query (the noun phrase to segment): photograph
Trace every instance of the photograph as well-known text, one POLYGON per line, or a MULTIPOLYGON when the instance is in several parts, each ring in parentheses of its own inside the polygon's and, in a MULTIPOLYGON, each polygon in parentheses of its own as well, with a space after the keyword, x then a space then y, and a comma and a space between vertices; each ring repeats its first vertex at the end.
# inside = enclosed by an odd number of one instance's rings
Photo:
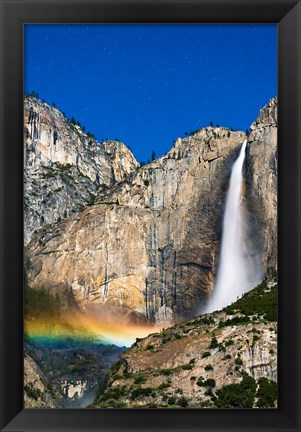
POLYGON ((278 239, 278 116, 277 24, 120 24, 32 24, 24 24, 24 141, 24 409, 94 409, 278 409, 278 239))

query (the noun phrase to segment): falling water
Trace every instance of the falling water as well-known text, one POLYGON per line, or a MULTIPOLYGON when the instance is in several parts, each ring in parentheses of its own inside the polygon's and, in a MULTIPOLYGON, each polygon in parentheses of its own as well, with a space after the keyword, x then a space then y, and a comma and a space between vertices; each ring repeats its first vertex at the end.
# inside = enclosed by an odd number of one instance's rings
POLYGON ((244 241, 245 235, 246 223, 241 204, 243 181, 243 166, 247 141, 245 140, 242 146, 238 157, 233 166, 231 174, 230 183, 227 195, 224 217, 219 265, 215 287, 211 298, 205 312, 211 312, 215 310, 219 310, 235 301, 239 296, 260 282, 261 275, 256 264, 252 258, 252 251, 246 251, 246 245, 244 241))

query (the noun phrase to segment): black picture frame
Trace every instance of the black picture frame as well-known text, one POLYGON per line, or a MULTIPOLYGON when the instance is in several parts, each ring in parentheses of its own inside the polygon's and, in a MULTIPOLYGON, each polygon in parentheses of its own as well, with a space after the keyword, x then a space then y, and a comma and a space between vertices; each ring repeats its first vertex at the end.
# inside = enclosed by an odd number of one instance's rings
POLYGON ((112 0, 108 1, 94 0, 0 0, 1 12, 1 167, 1 241, 1 297, 0 301, 1 343, 0 351, 1 363, 1 385, 0 427, 4 431, 162 431, 279 431, 287 432, 300 431, 301 400, 300 339, 300 289, 300 180, 301 168, 300 145, 300 122, 301 8, 300 1, 292 0, 176 0, 152 1, 112 0), (181 409, 177 410, 139 409, 74 410, 54 409, 23 409, 23 23, 94 23, 278 23, 278 71, 279 75, 278 104, 279 125, 278 130, 279 171, 278 195, 279 277, 279 396, 277 409, 181 409))

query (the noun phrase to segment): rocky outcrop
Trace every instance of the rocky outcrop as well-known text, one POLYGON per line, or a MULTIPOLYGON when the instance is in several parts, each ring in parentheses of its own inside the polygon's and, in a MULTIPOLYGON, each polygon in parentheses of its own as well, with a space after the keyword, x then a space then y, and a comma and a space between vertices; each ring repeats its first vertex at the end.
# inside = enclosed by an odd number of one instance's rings
POLYGON ((277 98, 274 98, 261 110, 259 116, 251 126, 251 133, 249 137, 247 173, 247 180, 250 194, 249 196, 252 207, 251 215, 254 221, 256 242, 261 251, 263 269, 266 271, 272 268, 277 268, 277 98))
POLYGON ((125 316, 130 322, 172 322, 193 316, 205 301, 212 287, 216 270, 216 259, 219 245, 224 202, 231 166, 245 137, 244 132, 232 132, 228 129, 208 127, 187 138, 178 139, 171 150, 164 156, 137 171, 111 188, 101 192, 93 204, 58 224, 46 227, 34 237, 28 248, 31 264, 28 273, 29 283, 35 289, 44 288, 58 293, 70 290, 82 310, 96 310, 104 315, 109 310, 116 312, 116 316, 125 316))
MULTIPOLYGON (((109 188, 99 189, 91 204, 60 222, 46 226, 35 235, 27 248, 28 264, 28 283, 35 289, 45 289, 58 294, 66 293, 73 298, 80 309, 86 312, 95 311, 105 317, 113 313, 115 319, 123 319, 132 323, 173 323, 197 315, 206 302, 212 289, 216 273, 221 234, 221 225, 231 166, 246 135, 242 132, 233 132, 228 129, 207 127, 186 138, 176 140, 172 149, 164 156, 127 175, 115 176, 116 183, 109 188)), ((248 210, 253 232, 248 236, 256 245, 258 255, 262 258, 263 272, 275 266, 276 258, 276 129, 276 98, 262 110, 252 127, 246 161, 246 172, 245 205, 248 210)), ((107 155, 112 153, 128 173, 135 164, 121 156, 117 142, 103 144, 107 155)), ((114 163, 113 172, 119 172, 114 163)))
POLYGON ((25 353, 24 360, 24 404, 26 408, 59 408, 59 401, 62 397, 57 391, 50 383, 41 370, 35 361, 30 357, 28 353, 25 353))
POLYGON ((104 383, 107 374, 112 364, 118 360, 120 355, 126 349, 112 345, 82 341, 70 337, 69 339, 59 339, 46 343, 32 339, 26 339, 25 347, 24 368, 24 400, 26 408, 83 408, 92 403, 104 383))
POLYGON ((139 165, 129 149, 123 144, 117 141, 109 141, 102 144, 98 143, 91 133, 86 134, 80 126, 68 120, 61 111, 44 103, 33 97, 26 96, 24 102, 24 109, 25 173, 24 177, 25 211, 25 244, 29 241, 33 232, 48 224, 56 222, 67 217, 81 208, 92 203, 99 191, 121 180, 136 169, 139 165))
POLYGON ((192 408, 197 407, 238 407, 242 408, 275 406, 276 401, 277 361, 277 291, 275 282, 264 282, 233 305, 220 312, 204 315, 192 321, 185 322, 137 341, 121 358, 119 362, 113 366, 107 381, 107 387, 92 406, 97 408, 118 407, 155 407, 159 408, 184 407, 192 408), (264 395, 258 390, 262 382, 265 384, 264 395))

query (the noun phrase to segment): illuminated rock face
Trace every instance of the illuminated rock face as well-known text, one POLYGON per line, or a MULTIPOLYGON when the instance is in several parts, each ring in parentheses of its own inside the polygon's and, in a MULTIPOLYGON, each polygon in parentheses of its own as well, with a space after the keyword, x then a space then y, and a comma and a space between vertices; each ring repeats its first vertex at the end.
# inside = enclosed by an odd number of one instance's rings
MULTIPOLYGON (((276 280, 266 280, 259 286, 248 293, 231 307, 218 312, 206 314, 137 340, 128 351, 122 354, 120 360, 110 372, 106 382, 106 388, 94 403, 93 408, 124 407, 142 408, 146 407, 169 408, 181 407, 194 408, 242 408, 263 407, 255 393, 263 379, 265 383, 271 385, 276 389, 277 376, 277 306, 275 301, 277 297, 276 280), (245 400, 250 391, 250 383, 254 386, 254 393, 250 400, 245 400), (235 388, 234 384, 239 386, 247 375, 249 385, 235 388), (221 398, 221 390, 228 396, 221 398)), ((265 407, 273 407, 277 405, 277 394, 275 390, 269 402, 265 401, 265 407)))
POLYGON ((66 119, 61 111, 44 103, 33 97, 25 97, 24 104, 24 124, 25 200, 25 244, 29 241, 34 231, 39 229, 45 225, 67 217, 73 212, 92 202, 101 189, 111 186, 136 170, 139 164, 126 146, 118 141, 111 141, 99 144, 92 135, 84 132, 81 127, 66 119))
POLYGON ((58 408, 61 396, 57 390, 52 387, 46 377, 41 370, 35 361, 27 354, 25 354, 24 359, 24 403, 26 408, 58 408))
POLYGON ((274 98, 261 110, 259 116, 251 126, 251 133, 249 137, 247 173, 247 180, 250 200, 253 206, 252 217, 256 219, 257 227, 257 243, 261 244, 263 269, 277 268, 277 167, 278 163, 277 154, 277 98, 274 98))
MULTIPOLYGON (((206 302, 212 289, 216 273, 221 234, 222 218, 231 167, 246 136, 243 132, 234 132, 224 128, 205 128, 186 138, 176 140, 173 147, 166 155, 139 169, 129 150, 118 143, 92 144, 93 148, 100 148, 103 154, 93 158, 100 161, 94 171, 82 152, 86 145, 72 126, 68 125, 77 137, 76 145, 80 150, 81 163, 77 165, 72 151, 63 153, 63 145, 74 147, 74 140, 68 141, 66 136, 61 145, 59 164, 72 163, 72 168, 85 173, 88 183, 82 183, 71 174, 70 187, 76 184, 90 194, 89 184, 95 184, 96 176, 109 187, 100 187, 93 189, 94 199, 80 211, 68 213, 66 219, 44 227, 34 234, 27 249, 28 263, 28 280, 33 289, 48 289, 64 298, 72 298, 81 310, 92 311, 111 317, 133 323, 172 323, 195 315, 206 302), (114 185, 111 176, 114 170, 114 185)), ((274 232, 268 232, 276 223, 276 214, 271 214, 269 227, 262 222, 266 213, 271 210, 259 206, 266 198, 261 194, 270 193, 276 197, 275 183, 270 184, 270 177, 277 173, 269 166, 270 156, 275 153, 276 145, 274 138, 276 124, 268 128, 262 128, 267 117, 261 114, 262 121, 253 125, 251 140, 246 158, 246 197, 251 196, 260 217, 252 213, 252 205, 248 210, 254 221, 255 238, 261 239, 258 250, 276 250, 274 232), (265 153, 262 158, 251 147, 255 145, 265 153), (261 159, 260 164, 256 163, 255 158, 261 159)), ((63 204, 63 200, 57 198, 53 211, 49 200, 44 218, 56 218, 63 204)), ((264 257, 263 264, 264 273, 274 260, 267 262, 264 257)), ((33 171, 29 171, 27 183, 33 184, 33 171)), ((29 150, 28 160, 34 159, 34 150, 29 150)), ((40 190, 44 183, 39 178, 40 190)), ((33 216, 28 218, 30 227, 33 216)), ((45 157, 51 158, 45 149, 45 157)))

